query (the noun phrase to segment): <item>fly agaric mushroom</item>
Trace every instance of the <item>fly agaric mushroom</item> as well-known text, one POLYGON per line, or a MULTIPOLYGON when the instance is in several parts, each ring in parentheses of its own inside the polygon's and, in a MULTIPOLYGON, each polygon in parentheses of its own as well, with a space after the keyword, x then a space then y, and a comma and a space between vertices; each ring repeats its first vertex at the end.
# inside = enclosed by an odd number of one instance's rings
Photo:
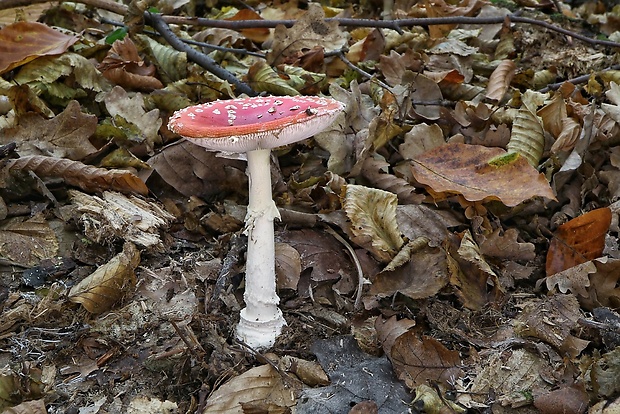
POLYGON ((240 321, 237 327, 237 336, 252 348, 264 349, 272 346, 286 323, 278 306, 279 300, 276 291, 274 229, 274 220, 280 216, 271 195, 270 149, 304 140, 326 129, 344 108, 344 104, 332 99, 306 96, 280 97, 268 96, 218 101, 186 108, 175 112, 169 121, 168 129, 209 150, 233 153, 245 153, 248 161, 247 174, 249 178, 249 201, 244 232, 248 235, 244 300, 246 307, 240 312, 240 321))

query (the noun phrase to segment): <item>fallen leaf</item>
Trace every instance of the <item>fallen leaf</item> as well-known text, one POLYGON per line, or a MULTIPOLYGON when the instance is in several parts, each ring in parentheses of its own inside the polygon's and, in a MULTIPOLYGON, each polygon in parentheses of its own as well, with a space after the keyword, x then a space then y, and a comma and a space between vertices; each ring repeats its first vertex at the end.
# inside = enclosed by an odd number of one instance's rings
POLYGON ((551 291, 557 288, 560 292, 565 293, 569 291, 575 295, 584 309, 589 310, 602 306, 618 307, 620 304, 620 288, 618 285, 620 278, 620 260, 606 257, 603 257, 580 264, 545 278, 544 280, 548 289, 551 291))
POLYGON ((126 243, 123 247, 123 251, 111 259, 105 264, 70 289, 68 296, 69 300, 75 303, 80 303, 87 311, 95 314, 99 314, 111 309, 114 305, 130 294, 132 294, 136 284, 136 277, 134 271, 140 262, 140 253, 132 243, 126 243))
POLYGON ((295 388, 302 388, 298 385, 285 384, 280 373, 270 365, 262 365, 251 369, 233 378, 214 391, 207 400, 203 414, 236 414, 247 412, 243 407, 248 407, 249 403, 257 404, 261 403, 270 404, 270 412, 274 412, 296 405, 295 388))
POLYGON ((129 89, 134 89, 148 91, 163 88, 163 84, 154 76, 156 72, 155 66, 145 63, 138 53, 137 48, 129 36, 122 40, 118 40, 113 43, 111 48, 106 56, 97 67, 101 71, 103 76, 111 82, 129 89))
POLYGON ((41 56, 62 54, 72 45, 80 39, 76 36, 69 36, 55 30, 44 24, 33 22, 18 22, 13 24, 6 26, 0 30, 0 74, 5 73, 17 67, 35 59, 41 56))
POLYGON ((152 151, 155 145, 161 143, 161 138, 159 135, 159 129, 162 124, 162 120, 160 116, 159 109, 153 109, 146 113, 144 100, 143 96, 138 92, 132 98, 121 86, 115 86, 112 90, 105 95, 104 101, 107 111, 113 118, 118 116, 131 123, 137 126, 142 135, 147 151, 152 151))
POLYGON ((354 236, 352 241, 368 250, 377 260, 387 263, 393 258, 404 243, 399 231, 396 219, 396 212, 397 198, 395 194, 385 191, 357 185, 347 185, 343 203, 343 207, 351 223, 350 231, 354 236))
POLYGON ((68 159, 42 156, 28 156, 8 161, 4 167, 8 172, 32 171, 41 177, 50 177, 63 178, 67 184, 76 186, 84 190, 93 192, 109 190, 113 190, 125 193, 132 193, 144 195, 148 194, 148 189, 142 180, 130 172, 122 170, 109 170, 84 164, 78 161, 73 161, 68 159))
POLYGON ((342 278, 346 279, 355 280, 356 276, 351 261, 343 249, 344 248, 334 237, 323 231, 308 229, 301 230, 289 230, 276 233, 276 242, 286 243, 299 252, 301 260, 301 272, 311 268, 310 279, 315 282, 335 281, 342 278))
POLYGON ((544 197, 550 200, 555 200, 555 195, 544 175, 539 173, 522 157, 504 157, 508 154, 500 148, 488 148, 483 146, 451 143, 436 148, 421 155, 412 161, 411 168, 417 181, 429 187, 434 193, 461 194, 469 202, 499 200, 507 206, 512 207, 534 197, 544 197))
POLYGON ((70 101, 64 111, 51 119, 45 119, 37 114, 27 114, 21 117, 19 125, 13 128, 5 129, 1 135, 0 142, 5 144, 13 141, 18 143, 17 152, 22 156, 38 155, 53 156, 60 158, 68 158, 72 160, 80 160, 98 150, 90 143, 89 138, 94 134, 97 124, 97 116, 81 112, 80 104, 76 101, 70 101))
POLYGON ((58 250, 58 241, 54 232, 50 227, 48 223, 40 214, 36 216, 25 220, 19 217, 10 219, 4 222, 0 228, 0 256, 16 265, 26 268, 32 267, 38 265, 41 260, 54 258, 57 254, 58 250))
POLYGON ((572 358, 576 358, 590 342, 572 336, 571 331, 578 328, 577 322, 581 317, 579 304, 574 295, 568 295, 557 294, 540 300, 536 299, 528 301, 525 305, 522 313, 515 319, 515 332, 524 337, 534 337, 546 342, 554 347, 563 354, 567 354, 572 358))
POLYGON ((605 245, 605 237, 611 223, 612 216, 610 208, 606 207, 588 212, 559 226, 551 240, 546 260, 546 275, 550 276, 579 264, 592 260, 601 256, 605 245))
POLYGON ((169 185, 181 194, 187 197, 194 196, 209 199, 214 196, 220 196, 227 193, 235 192, 247 195, 247 177, 245 173, 246 163, 240 160, 233 160, 218 156, 215 152, 205 150, 185 140, 167 146, 160 152, 149 159, 148 163, 159 176, 169 185))
POLYGON ((487 84, 487 92, 486 97, 490 100, 500 102, 504 97, 516 72, 516 64, 511 60, 502 60, 492 73, 487 84))
POLYGON ((276 243, 275 246, 275 266, 277 281, 277 285, 278 289, 287 289, 296 290, 301 274, 302 267, 301 262, 301 255, 295 248, 285 243, 276 243))
POLYGON ((536 396, 534 400, 534 406, 543 414, 560 414, 569 413, 582 414, 588 409, 589 403, 589 397, 587 392, 585 391, 583 383, 574 383, 567 386, 563 386, 558 389, 542 395, 536 396))
POLYGON ((459 353, 448 349, 436 339, 426 336, 420 335, 414 330, 409 329, 412 321, 403 320, 396 322, 394 317, 387 323, 382 323, 383 320, 377 320, 376 327, 379 338, 383 344, 383 348, 391 362, 399 379, 403 380, 409 388, 413 389, 420 385, 425 384, 429 381, 434 381, 445 384, 455 380, 461 375, 459 353))
POLYGON ((297 53, 306 49, 310 50, 319 45, 328 51, 341 49, 347 42, 347 37, 339 27, 338 22, 324 22, 325 15, 321 5, 310 3, 307 12, 302 15, 290 29, 282 25, 278 25, 275 29, 274 34, 274 39, 271 50, 267 56, 267 60, 270 65, 275 65, 286 61, 286 59, 297 55, 297 53))
POLYGON ((452 236, 448 248, 448 269, 450 276, 450 282, 456 290, 457 295, 465 307, 474 310, 480 310, 488 304, 498 303, 504 294, 504 290, 500 284, 498 276, 482 256, 479 248, 473 239, 469 230, 462 234, 461 241, 452 236))

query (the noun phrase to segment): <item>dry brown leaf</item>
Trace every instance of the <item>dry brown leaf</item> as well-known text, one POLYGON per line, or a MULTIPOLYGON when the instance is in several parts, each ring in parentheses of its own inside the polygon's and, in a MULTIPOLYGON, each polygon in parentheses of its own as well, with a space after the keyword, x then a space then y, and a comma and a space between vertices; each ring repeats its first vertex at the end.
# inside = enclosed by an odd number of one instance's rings
POLYGON ((86 191, 95 192, 99 192, 107 190, 113 190, 125 193, 134 193, 142 195, 148 194, 148 189, 142 180, 133 174, 127 171, 115 170, 108 170, 87 165, 80 162, 72 160, 41 156, 30 156, 8 161, 5 168, 12 172, 19 171, 32 171, 42 177, 52 177, 64 179, 66 183, 80 188, 86 191))
POLYGON ((424 119, 431 120, 438 120, 441 116, 441 107, 434 102, 440 102, 443 98, 441 90, 435 81, 424 75, 416 74, 409 86, 412 90, 411 94, 411 98, 414 104, 412 110, 414 114, 424 119))
POLYGON ((479 310, 489 303, 497 303, 503 295, 503 290, 499 282, 499 278, 489 265, 481 255, 479 248, 473 239, 469 230, 462 234, 462 239, 457 241, 455 236, 450 242, 448 253, 448 268, 450 275, 450 283, 455 287, 457 295, 465 307, 474 310, 479 310))
POLYGON ((551 200, 556 200, 553 191, 544 175, 539 173, 522 157, 512 156, 499 148, 489 148, 481 146, 454 143, 441 146, 425 153, 413 160, 411 166, 415 177, 417 181, 431 188, 435 193, 460 194, 468 201, 483 201, 498 200, 509 206, 515 206, 534 197, 544 197, 551 200))
POLYGON ((270 412, 279 412, 275 410, 284 410, 288 407, 292 407, 296 404, 295 389, 300 387, 297 383, 291 384, 285 384, 280 373, 270 365, 262 365, 251 369, 240 375, 233 378, 214 391, 207 400, 203 414, 235 414, 244 413, 251 405, 262 404, 267 404, 270 412))
POLYGON ((351 222, 350 230, 353 235, 352 241, 368 250, 377 260, 387 263, 393 258, 400 249, 404 242, 401 236, 396 219, 396 212, 397 198, 395 194, 380 190, 357 185, 347 185, 343 204, 343 208, 351 222))
POLYGON ((572 118, 567 117, 562 120, 562 129, 556 140, 553 144, 550 150, 551 153, 556 154, 561 151, 571 151, 574 147, 578 139, 581 134, 581 125, 572 118))
POLYGON ((550 244, 546 260, 546 275, 550 276, 579 264, 592 260, 601 256, 605 245, 605 237, 611 223, 612 215, 610 208, 606 207, 591 211, 567 222, 558 227, 550 244))
POLYGON ((1 412, 4 414, 47 414, 47 412, 44 399, 33 400, 24 402, 15 406, 7 408, 1 412))
POLYGON ((565 385, 558 389, 542 395, 536 396, 534 400, 534 406, 539 410, 541 414, 558 414, 567 413, 582 414, 588 409, 589 403, 589 396, 584 387, 583 383, 574 383, 567 386, 565 385))
POLYGON ((290 230, 281 232, 276 234, 276 239, 278 242, 287 243, 300 253, 301 261, 301 268, 302 272, 308 269, 312 269, 310 277, 313 282, 335 281, 341 278, 345 279, 356 280, 356 276, 350 259, 344 251, 342 245, 333 237, 324 231, 308 229, 302 230, 290 230))
POLYGON ((508 260, 523 261, 530 261, 536 258, 535 245, 531 243, 519 242, 520 233, 517 229, 511 228, 502 233, 501 229, 497 229, 491 234, 484 238, 483 242, 479 242, 480 247, 480 251, 484 256, 508 260))
POLYGON ((80 39, 76 36, 69 36, 55 30, 44 24, 32 22, 18 22, 13 24, 6 26, 0 30, 0 74, 5 73, 17 67, 33 60, 41 56, 62 54, 72 45, 80 39))
POLYGON ((392 86, 400 85, 404 74, 407 69, 413 72, 419 72, 423 67, 423 63, 422 56, 418 53, 409 48, 407 48, 403 54, 400 54, 394 50, 391 50, 389 55, 381 55, 379 58, 378 68, 388 84, 392 86))
POLYGON ((311 387, 324 386, 331 384, 329 378, 319 363, 315 361, 310 361, 295 357, 286 355, 280 359, 279 366, 286 371, 294 373, 303 383, 311 387))
POLYGON ((441 128, 438 124, 427 125, 426 123, 421 123, 413 126, 410 131, 405 134, 403 142, 398 147, 400 154, 406 159, 412 159, 426 152, 445 144, 445 140, 441 128))
POLYGON ((584 309, 591 310, 598 307, 605 306, 614 308, 620 306, 620 260, 603 257, 570 268, 561 272, 555 274, 544 279, 547 287, 550 291, 557 288, 560 292, 565 293, 569 291, 575 294, 584 309))
POLYGON ((448 349, 436 339, 420 335, 413 330, 408 330, 412 321, 402 320, 397 322, 392 320, 387 323, 383 323, 377 320, 376 328, 386 354, 390 360, 399 379, 403 380, 409 388, 413 389, 419 385, 432 381, 446 384, 457 379, 461 374, 459 353, 448 349))
POLYGON ((136 46, 129 36, 124 39, 115 41, 105 57, 97 68, 101 71, 103 76, 111 82, 129 89, 134 89, 148 91, 163 88, 163 84, 158 79, 154 77, 156 70, 155 66, 146 64, 139 55, 136 46))
POLYGON ((99 314, 111 309, 117 303, 129 295, 132 294, 136 284, 136 277, 134 271, 140 262, 140 253, 132 243, 126 243, 123 247, 123 251, 111 259, 105 264, 70 289, 68 296, 70 301, 82 304, 87 311, 95 314, 99 314))
POLYGON ((535 337, 548 343, 561 352, 569 354, 571 358, 576 358, 590 342, 582 340, 572 335, 571 331, 578 327, 577 323, 581 316, 579 303, 574 295, 563 295, 557 294, 547 298, 531 300, 525 305, 523 311, 515 320, 515 332, 522 336, 535 337))
POLYGON ((215 152, 204 150, 187 141, 187 139, 165 147, 161 152, 147 160, 149 164, 165 182, 181 194, 187 197, 194 196, 208 199, 216 195, 218 196, 235 191, 243 194, 247 192, 247 177, 245 173, 246 163, 240 160, 233 160, 218 156, 215 152))
POLYGON ((390 192, 396 194, 401 204, 421 204, 425 196, 421 194, 417 194, 415 187, 411 186, 406 180, 389 173, 390 165, 381 157, 377 154, 373 152, 364 162, 362 166, 362 175, 372 184, 376 187, 390 192))
POLYGON ((22 156, 35 155, 52 155, 59 158, 68 158, 74 160, 80 160, 93 153, 97 150, 88 140, 94 134, 97 124, 97 116, 86 114, 81 111, 80 104, 76 101, 70 101, 63 112, 51 119, 45 119, 38 114, 30 113, 20 117, 19 125, 13 128, 3 130, 0 140, 1 143, 18 142, 17 152, 22 156))
POLYGON ((54 232, 50 227, 47 221, 41 216, 36 216, 25 220, 19 217, 10 219, 4 222, 0 228, 0 256, 5 260, 24 268, 32 267, 38 265, 42 259, 50 259, 56 257, 58 250, 58 241, 54 232))
POLYGON ((412 254, 409 261, 402 266, 392 270, 381 272, 374 278, 368 294, 373 295, 379 298, 388 297, 398 292, 412 299, 421 299, 431 297, 438 293, 441 289, 447 285, 449 280, 448 269, 445 252, 438 247, 432 248, 428 247, 412 254))
MULTIPOLYGON (((242 35, 251 40, 257 43, 261 43, 266 41, 269 37, 271 31, 267 28, 248 28, 246 29, 241 29, 240 31, 242 35)), ((263 20, 263 18, 255 11, 245 8, 240 10, 232 17, 224 20, 234 21, 253 20, 263 20)))
POLYGON ((275 265, 278 289, 287 289, 296 290, 301 274, 302 267, 301 262, 301 255, 297 250, 288 244, 284 243, 275 243, 275 249, 276 261, 275 265))
POLYGON ((497 102, 501 102, 509 88, 516 71, 516 65, 513 60, 506 59, 500 62, 489 78, 487 85, 487 89, 486 98, 497 102))
POLYGON ((537 114, 541 119, 545 130, 549 132, 554 138, 558 138, 563 129, 563 122, 567 117, 567 110, 565 100, 560 93, 555 93, 550 102, 540 109, 537 114))
POLYGON ((271 50, 267 56, 267 60, 270 65, 275 65, 287 62, 287 58, 295 57, 299 52, 312 49, 318 45, 322 46, 326 50, 340 50, 347 42, 347 36, 339 27, 339 23, 334 21, 329 23, 324 21, 325 16, 321 5, 310 2, 307 12, 301 16, 291 28, 287 28, 282 25, 276 27, 274 33, 274 39, 271 50))
POLYGON ((155 145, 161 143, 161 138, 159 134, 159 129, 162 124, 162 120, 160 116, 159 109, 152 109, 146 113, 144 98, 140 93, 136 93, 134 97, 129 96, 126 90, 119 86, 115 86, 112 90, 105 95, 104 102, 107 110, 111 117, 120 117, 130 123, 134 124, 142 134, 147 151, 152 151, 155 145))

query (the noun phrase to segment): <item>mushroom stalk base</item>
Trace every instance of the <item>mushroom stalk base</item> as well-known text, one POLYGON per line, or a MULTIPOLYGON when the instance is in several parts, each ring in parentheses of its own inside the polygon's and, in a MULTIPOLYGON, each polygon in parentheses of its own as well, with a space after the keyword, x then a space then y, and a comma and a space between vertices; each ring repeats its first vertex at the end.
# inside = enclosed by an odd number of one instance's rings
POLYGON ((237 337, 253 348, 258 349, 265 349, 273 346, 276 338, 286 324, 281 311, 278 307, 279 299, 276 293, 274 220, 280 217, 271 194, 270 149, 262 149, 247 152, 248 170, 248 175, 250 183, 249 202, 246 218, 245 232, 248 236, 244 301, 247 307, 241 311, 239 324, 237 328, 237 337))

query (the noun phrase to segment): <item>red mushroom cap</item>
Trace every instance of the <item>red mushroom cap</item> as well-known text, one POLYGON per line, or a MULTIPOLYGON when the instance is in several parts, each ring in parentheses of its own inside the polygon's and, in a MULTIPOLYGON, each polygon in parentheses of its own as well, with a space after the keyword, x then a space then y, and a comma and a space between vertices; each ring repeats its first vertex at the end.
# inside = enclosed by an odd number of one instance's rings
POLYGON ((168 124, 169 129, 196 144, 212 150, 241 153, 257 149, 268 149, 300 141, 320 132, 332 123, 336 117, 344 108, 344 104, 334 99, 308 96, 292 96, 279 97, 270 96, 264 97, 240 98, 213 102, 185 108, 174 113, 168 124))

